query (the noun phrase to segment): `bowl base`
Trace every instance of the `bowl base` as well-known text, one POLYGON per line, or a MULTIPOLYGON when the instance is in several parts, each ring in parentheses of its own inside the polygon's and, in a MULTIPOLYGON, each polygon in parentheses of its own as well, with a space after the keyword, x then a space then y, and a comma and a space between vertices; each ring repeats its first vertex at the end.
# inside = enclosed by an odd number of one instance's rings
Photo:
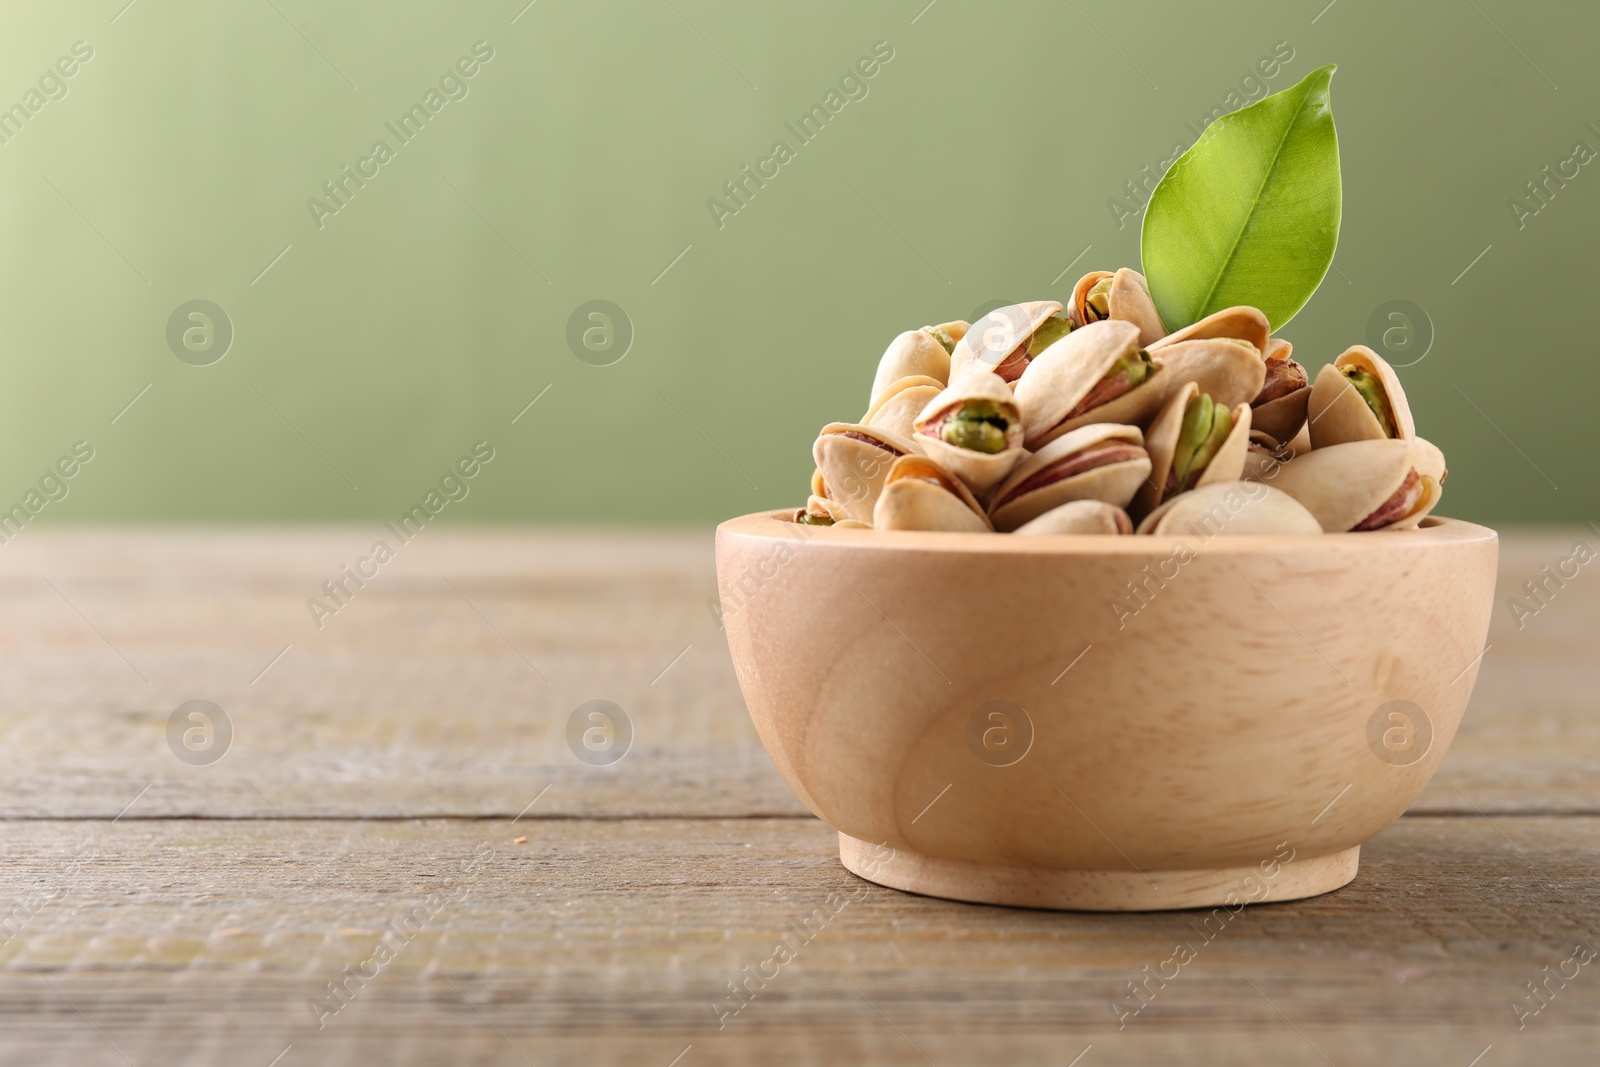
POLYGON ((881 848, 840 832, 840 856, 843 867, 862 878, 884 886, 923 895, 977 903, 1045 909, 1089 911, 1146 911, 1212 907, 1301 899, 1326 893, 1351 883, 1358 870, 1359 846, 1319 857, 1299 857, 1278 866, 1270 879, 1256 865, 1213 869, 1149 871, 1067 870, 985 864, 933 857, 900 850, 885 862, 881 848))

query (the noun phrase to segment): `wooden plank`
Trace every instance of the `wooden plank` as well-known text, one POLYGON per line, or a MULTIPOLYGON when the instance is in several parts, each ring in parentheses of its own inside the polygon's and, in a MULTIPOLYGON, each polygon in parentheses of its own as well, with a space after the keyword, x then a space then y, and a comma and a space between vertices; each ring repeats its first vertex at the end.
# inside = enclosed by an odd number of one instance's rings
POLYGON ((1222 912, 1086 915, 990 908, 915 897, 857 881, 836 863, 833 834, 812 819, 680 820, 158 821, 6 823, 0 879, 0 1060, 34 1065, 199 1062, 266 1065, 292 1044, 280 1067, 311 1063, 673 1064, 743 1063, 780 1053, 786 1062, 963 1063, 1068 1062, 1092 1044, 1083 1066, 1129 1063, 1466 1064, 1492 1044, 1492 1063, 1590 1064, 1600 1015, 1600 961, 1579 967, 1520 1028, 1511 1004, 1582 944, 1600 949, 1599 818, 1409 816, 1368 845, 1355 883, 1323 898, 1222 912), (370 977, 319 1013, 308 1004, 351 966, 370 977), (1135 1015, 1127 985, 1148 967, 1169 975, 1135 1015), (768 976, 744 1004, 724 998, 749 967, 768 976), (369 964, 390 923, 412 935, 387 934, 395 958, 369 964), (1165 964, 1181 942, 1195 957, 1179 967, 1165 964), (796 958, 768 965, 786 938, 796 958))
MULTIPOLYGON (((124 818, 202 814, 270 818, 282 813, 308 816, 515 815, 548 785, 537 810, 578 816, 802 814, 753 734, 709 602, 716 594, 709 531, 617 534, 598 531, 429 530, 405 545, 379 524, 369 529, 113 530, 31 529, 1 550, 0 737, 11 757, 0 780, 0 816, 113 816, 140 795, 124 818), (592 768, 573 757, 563 731, 574 708, 595 697, 613 700, 626 711, 636 732, 632 751, 616 766, 592 768), (237 732, 223 761, 203 768, 183 764, 169 752, 164 732, 172 709, 191 699, 212 700, 228 711, 237 732), (383 537, 398 553, 318 629, 305 602, 383 537)), ((1557 587, 1541 571, 1571 557, 1574 541, 1600 546, 1592 530, 1508 535, 1502 550, 1501 589, 1473 703, 1445 765, 1413 810, 1444 812, 1600 812, 1600 663, 1591 651, 1600 620, 1600 585, 1587 566, 1557 587), (1533 579, 1547 582, 1547 604, 1519 619, 1507 601, 1533 579)))

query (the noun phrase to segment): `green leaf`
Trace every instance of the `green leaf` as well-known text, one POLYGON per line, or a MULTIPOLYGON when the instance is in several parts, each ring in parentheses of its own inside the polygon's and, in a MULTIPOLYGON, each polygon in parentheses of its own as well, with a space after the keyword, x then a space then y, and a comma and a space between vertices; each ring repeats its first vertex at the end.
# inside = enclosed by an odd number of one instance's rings
POLYGON ((1275 330, 1287 323, 1311 297, 1333 262, 1341 216, 1341 190, 1337 138, 1328 94, 1335 65, 1315 70, 1297 84, 1214 121, 1191 148, 1169 169, 1152 194, 1142 228, 1141 255, 1149 287, 1165 326, 1175 331, 1227 306, 1250 305, 1262 310, 1275 330))

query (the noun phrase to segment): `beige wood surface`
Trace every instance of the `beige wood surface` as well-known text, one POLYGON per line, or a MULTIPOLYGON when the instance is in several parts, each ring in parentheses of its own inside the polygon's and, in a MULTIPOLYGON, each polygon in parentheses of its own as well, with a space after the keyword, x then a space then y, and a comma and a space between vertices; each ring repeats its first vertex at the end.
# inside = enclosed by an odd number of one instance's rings
POLYGON ((1461 730, 1436 780, 1405 818, 1365 847, 1355 883, 1325 898, 1245 909, 1208 943, 1196 929, 1209 912, 1090 916, 988 908, 913 897, 860 882, 838 866, 834 834, 806 814, 779 780, 749 725, 708 600, 715 595, 709 531, 651 534, 427 531, 317 630, 305 601, 387 531, 372 529, 29 531, 0 549, 0 736, 7 757, 0 778, 0 1063, 315 1065, 319 1063, 672 1064, 775 1062, 966 1063, 1397 1063, 1592 1063, 1600 1026, 1600 960, 1580 968, 1519 1031, 1513 1004, 1586 945, 1600 950, 1600 582, 1586 565, 1519 621, 1506 600, 1600 534, 1584 528, 1506 536, 1489 652, 1461 730), (442 888, 456 895, 319 1030, 308 1002, 347 965, 360 966, 385 930, 442 888), (594 696, 616 700, 634 721, 634 749, 614 767, 586 767, 567 751, 563 730, 571 709, 594 696), (167 716, 198 697, 227 708, 237 739, 220 763, 189 767, 166 748, 167 716), (827 921, 722 1030, 710 1005, 819 907, 827 921), (1121 1030, 1112 1004, 1184 938, 1200 950, 1121 1030), (459 871, 481 843, 494 851, 474 874, 459 871))

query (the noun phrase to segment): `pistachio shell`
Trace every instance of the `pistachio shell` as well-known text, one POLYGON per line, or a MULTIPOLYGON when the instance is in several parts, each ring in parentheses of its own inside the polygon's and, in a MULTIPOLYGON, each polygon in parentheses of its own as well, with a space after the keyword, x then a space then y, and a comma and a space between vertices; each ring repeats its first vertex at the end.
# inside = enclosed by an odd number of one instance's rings
POLYGON ((1020 345, 1029 338, 1049 318, 1062 310, 1062 305, 1055 301, 1031 301, 995 309, 973 323, 956 345, 950 360, 950 380, 960 373, 982 370, 993 371, 1020 345))
MULTIPOLYGON (((1175 391, 1191 381, 1219 402, 1231 408, 1259 394, 1266 368, 1250 347, 1226 340, 1202 339, 1178 343, 1151 354, 1157 369, 1145 382, 1121 396, 1042 432, 1037 439, 1029 438, 1028 446, 1037 449, 1061 434, 1096 422, 1148 423, 1175 391)), ((1035 384, 1034 391, 1042 392, 1051 386, 1048 379, 1035 384)))
POLYGON ((944 388, 944 384, 934 378, 920 375, 900 379, 886 388, 861 420, 862 424, 886 430, 904 437, 912 436, 916 417, 932 398, 944 388))
POLYGON ((1248 481, 1263 481, 1272 477, 1278 467, 1292 458, 1293 453, 1270 435, 1255 428, 1253 411, 1252 422, 1246 454, 1242 479, 1248 481))
POLYGON ((825 515, 837 522, 849 517, 842 504, 823 496, 811 495, 804 510, 819 515, 825 515))
POLYGON ((1153 351, 1186 341, 1204 339, 1232 339, 1246 342, 1255 347, 1259 355, 1264 358, 1268 348, 1270 329, 1267 319, 1259 309, 1248 306, 1236 306, 1217 311, 1190 325, 1172 333, 1148 346, 1153 351))
POLYGON ((1004 479, 1024 456, 1022 423, 1011 388, 995 374, 967 374, 959 377, 953 384, 930 399, 915 420, 913 439, 924 454, 936 460, 955 475, 975 493, 983 493, 1004 479), (1002 452, 990 454, 959 447, 948 443, 932 432, 937 419, 951 408, 970 400, 989 400, 1007 411, 1012 421, 1006 435, 1006 447, 1002 452))
POLYGON ((814 468, 813 474, 811 478, 810 489, 811 495, 825 497, 828 495, 826 485, 821 473, 820 469, 814 468))
POLYGON ((1312 387, 1308 385, 1285 395, 1253 407, 1252 425, 1271 435, 1276 441, 1292 440, 1306 422, 1308 405, 1312 387))
POLYGON ((1022 414, 1028 448, 1042 444, 1115 364, 1137 349, 1138 328, 1129 322, 1106 320, 1076 329, 1034 358, 1014 385, 1015 395, 1022 414))
POLYGON ((1241 403, 1247 404, 1259 394, 1265 379, 1265 364, 1253 349, 1230 340, 1205 338, 1166 344, 1151 350, 1151 356, 1163 365, 1167 378, 1162 400, 1168 399, 1178 387, 1187 382, 1194 382, 1215 400, 1231 408, 1241 403))
POLYGON ((1123 509, 1099 500, 1081 499, 1062 504, 1023 524, 1011 532, 1017 535, 1066 535, 1070 534, 1109 535, 1124 535, 1132 533, 1131 521, 1123 509))
POLYGON ((1357 368, 1367 372, 1377 379, 1385 393, 1399 439, 1415 438, 1415 427, 1410 409, 1398 377, 1388 363, 1366 346, 1356 345, 1347 350, 1319 372, 1313 385, 1308 407, 1311 444, 1316 448, 1356 441, 1386 438, 1383 427, 1361 395, 1341 372, 1344 368, 1357 368))
POLYGON ((1420 478, 1422 489, 1422 494, 1414 508, 1407 515, 1384 527, 1385 530, 1408 530, 1417 528, 1438 504, 1442 494, 1442 489, 1437 480, 1423 474, 1420 478))
POLYGON ((935 325, 934 330, 942 330, 951 337, 953 341, 958 342, 963 338, 970 328, 970 324, 964 320, 956 320, 935 325))
POLYGON ((1269 337, 1264 353, 1264 359, 1287 359, 1292 358, 1292 343, 1283 338, 1269 337))
MULTIPOLYGON (((1167 400, 1146 434, 1145 443, 1151 462, 1149 476, 1140 487, 1129 509, 1135 515, 1148 515, 1163 501, 1179 439, 1184 414, 1189 401, 1202 392, 1194 382, 1188 382, 1177 389, 1167 400)), ((1251 422, 1251 411, 1246 403, 1238 403, 1231 408, 1232 423, 1228 435, 1200 476, 1195 488, 1218 482, 1240 481, 1245 467, 1251 422)))
POLYGON ((1261 483, 1236 481, 1212 483, 1172 497, 1150 513, 1139 523, 1138 534, 1189 535, 1205 540, 1217 535, 1318 535, 1323 531, 1316 518, 1302 505, 1286 493, 1261 483))
POLYGON ((1412 439, 1413 449, 1413 465, 1420 475, 1433 478, 1437 483, 1442 483, 1447 477, 1446 462, 1441 450, 1431 442, 1418 436, 1412 439))
POLYGON ((1304 424, 1286 446, 1292 457, 1304 454, 1312 450, 1312 446, 1309 434, 1309 427, 1304 424))
POLYGON ((1130 268, 1122 268, 1115 272, 1093 271, 1082 277, 1075 286, 1068 308, 1069 319, 1075 328, 1089 324, 1086 306, 1088 293, 1097 283, 1107 277, 1113 278, 1108 297, 1108 319, 1131 322, 1139 328, 1139 345, 1146 348, 1167 333, 1155 306, 1144 275, 1130 268))
MULTIPOLYGON (((1069 320, 1076 329, 1088 325, 1092 320, 1087 315, 1087 296, 1094 286, 1105 279, 1114 277, 1114 272, 1099 270, 1089 272, 1081 277, 1075 285, 1067 306, 1069 320)), ((1109 298, 1108 300, 1108 318, 1109 314, 1109 298)))
POLYGON ((877 498, 893 460, 918 450, 910 439, 877 428, 850 423, 832 423, 825 426, 813 446, 813 456, 826 486, 828 497, 841 505, 849 518, 870 523, 877 498), (883 447, 849 436, 856 433, 881 443, 883 447))
POLYGON ((948 382, 951 368, 951 356, 933 336, 924 330, 914 330, 899 334, 890 344, 880 359, 873 383, 869 407, 875 407, 884 391, 902 379, 923 376, 936 380, 941 388, 948 382))
MULTIPOLYGON (((1297 456, 1278 469, 1270 484, 1294 497, 1316 517, 1325 532, 1348 532, 1361 523, 1399 490, 1414 467, 1411 442, 1380 438, 1321 447, 1297 456)), ((1423 476, 1425 492, 1416 509, 1393 526, 1421 518, 1438 501, 1437 481, 1423 476), (1425 489, 1432 482, 1432 491, 1425 489)))
POLYGON ((1143 435, 1137 426, 1100 423, 1082 427, 1055 440, 1024 460, 992 494, 989 515, 996 528, 1003 531, 1012 530, 1056 507, 1073 500, 1094 499, 1125 508, 1149 473, 1151 460, 1143 452, 1143 435), (1013 492, 1035 475, 1063 459, 1107 443, 1125 443, 1140 446, 1138 456, 1092 468, 1017 496, 1013 492))
POLYGON ((874 509, 873 524, 876 529, 962 532, 992 532, 992 526, 974 497, 961 481, 935 461, 924 456, 908 455, 896 460, 890 469, 874 509))

